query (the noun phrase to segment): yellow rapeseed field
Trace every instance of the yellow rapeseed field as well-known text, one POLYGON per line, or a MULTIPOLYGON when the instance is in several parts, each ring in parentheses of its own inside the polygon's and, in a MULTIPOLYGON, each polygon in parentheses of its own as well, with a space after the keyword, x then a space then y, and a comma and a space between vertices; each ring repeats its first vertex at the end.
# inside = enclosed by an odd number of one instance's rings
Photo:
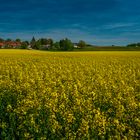
POLYGON ((132 140, 140 138, 140 52, 50 52, 27 50, 0 50, 0 139, 5 140, 14 140, 18 139, 25 140, 55 140, 59 139, 66 140, 86 140, 90 139, 97 140, 103 139, 110 140, 132 140))

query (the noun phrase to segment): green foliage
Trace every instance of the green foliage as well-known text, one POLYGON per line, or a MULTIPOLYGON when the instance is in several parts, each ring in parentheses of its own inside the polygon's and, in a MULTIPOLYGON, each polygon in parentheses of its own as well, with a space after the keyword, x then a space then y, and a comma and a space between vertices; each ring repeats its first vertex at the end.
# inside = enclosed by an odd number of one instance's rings
POLYGON ((51 50, 53 47, 53 40, 51 39, 42 38, 36 41, 34 37, 31 42, 31 46, 33 49, 42 50, 51 50))
POLYGON ((28 49, 28 45, 29 45, 27 41, 23 41, 25 42, 22 42, 20 48, 23 49, 28 49))
POLYGON ((36 41, 34 45, 34 49, 35 49, 39 50, 41 47, 41 43, 38 39, 38 41, 36 41))
POLYGON ((18 38, 14 41, 19 42, 20 42, 22 41, 18 38))
POLYGON ((48 45, 50 50, 53 49, 53 39, 49 38, 51 39, 47 39, 47 45, 48 45))
POLYGON ((127 47, 140 47, 140 43, 134 43, 132 44, 128 44, 127 47))
POLYGON ((53 45, 53 50, 60 50, 60 46, 59 42, 55 42, 53 45))
POLYGON ((86 45, 85 41, 81 40, 80 40, 78 44, 79 49, 80 48, 82 48, 86 47, 86 45))
POLYGON ((67 39, 60 40, 59 45, 60 43, 60 49, 64 51, 66 51, 70 50, 70 51, 74 49, 74 46, 72 42, 70 41, 72 40, 70 40, 66 38, 67 39))
POLYGON ((37 41, 40 41, 41 45, 46 45, 47 43, 47 39, 46 38, 42 38, 37 41))

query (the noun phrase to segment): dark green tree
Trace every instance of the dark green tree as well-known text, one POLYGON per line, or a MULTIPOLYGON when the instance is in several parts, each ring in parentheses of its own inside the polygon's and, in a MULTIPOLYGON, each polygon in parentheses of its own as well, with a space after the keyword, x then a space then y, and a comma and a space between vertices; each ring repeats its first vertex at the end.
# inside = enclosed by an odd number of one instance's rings
POLYGON ((140 47, 140 43, 131 43, 133 44, 128 44, 127 47, 131 48, 140 47))
POLYGON ((53 39, 50 38, 48 39, 47 40, 48 49, 53 49, 53 39))
POLYGON ((20 43, 21 41, 18 37, 15 41, 20 43))
POLYGON ((55 42, 53 45, 53 49, 56 50, 60 50, 60 43, 59 42, 55 42))
POLYGON ((27 41, 23 41, 28 45, 30 45, 29 41, 25 40, 27 41))
POLYGON ((46 38, 42 38, 37 41, 40 41, 41 45, 46 45, 47 43, 47 39, 46 38))
POLYGON ((28 49, 28 45, 29 45, 27 41, 23 41, 25 42, 22 42, 20 48, 23 49, 28 49))
POLYGON ((34 45, 34 49, 38 49, 37 50, 41 49, 41 41, 39 40, 37 40, 34 45))
POLYGON ((81 48, 87 47, 86 46, 86 45, 85 41, 81 40, 78 42, 78 47, 81 48))
POLYGON ((66 38, 61 40, 60 39, 59 45, 60 43, 60 49, 64 51, 66 51, 70 50, 70 51, 74 49, 74 46, 72 42, 70 42, 72 41, 66 38))
POLYGON ((137 46, 140 47, 140 43, 137 43, 137 46))

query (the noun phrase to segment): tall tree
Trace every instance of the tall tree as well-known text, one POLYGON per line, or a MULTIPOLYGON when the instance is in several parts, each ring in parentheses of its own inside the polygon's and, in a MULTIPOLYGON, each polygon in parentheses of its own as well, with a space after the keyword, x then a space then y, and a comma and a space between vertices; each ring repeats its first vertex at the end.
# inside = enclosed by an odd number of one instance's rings
POLYGON ((50 47, 47 49, 52 49, 53 45, 53 39, 49 38, 48 40, 47 38, 47 45, 50 47))
POLYGON ((28 43, 27 41, 23 41, 21 44, 20 48, 23 49, 27 49, 29 44, 28 43))
POLYGON ((59 45, 60 43, 60 49, 65 51, 69 50, 73 50, 74 48, 74 46, 72 42, 70 42, 72 41, 66 38, 61 40, 60 39, 59 45))
POLYGON ((21 41, 18 37, 15 41, 20 43, 21 41))
POLYGON ((40 50, 38 49, 41 49, 41 42, 42 41, 38 40, 35 42, 34 49, 40 50))
POLYGON ((41 44, 42 45, 46 45, 47 43, 47 39, 46 38, 43 38, 39 39, 39 40, 41 44))
POLYGON ((60 50, 60 42, 55 42, 53 46, 53 49, 56 50, 60 50))
POLYGON ((81 40, 78 42, 78 47, 82 48, 86 47, 86 45, 85 41, 81 40))

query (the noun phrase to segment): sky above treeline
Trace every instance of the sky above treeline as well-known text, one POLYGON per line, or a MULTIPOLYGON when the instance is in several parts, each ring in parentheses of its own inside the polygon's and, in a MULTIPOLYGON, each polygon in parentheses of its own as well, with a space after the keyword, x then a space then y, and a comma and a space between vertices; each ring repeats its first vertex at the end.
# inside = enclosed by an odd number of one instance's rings
POLYGON ((124 45, 135 42, 140 42, 140 0, 0 0, 0 38, 11 38, 13 39, 20 38, 24 40, 30 40, 34 35, 36 39, 37 38, 45 37, 43 38, 52 38, 57 41, 66 37, 70 39, 74 42, 76 42, 80 40, 84 40, 88 43, 98 45, 124 45))

